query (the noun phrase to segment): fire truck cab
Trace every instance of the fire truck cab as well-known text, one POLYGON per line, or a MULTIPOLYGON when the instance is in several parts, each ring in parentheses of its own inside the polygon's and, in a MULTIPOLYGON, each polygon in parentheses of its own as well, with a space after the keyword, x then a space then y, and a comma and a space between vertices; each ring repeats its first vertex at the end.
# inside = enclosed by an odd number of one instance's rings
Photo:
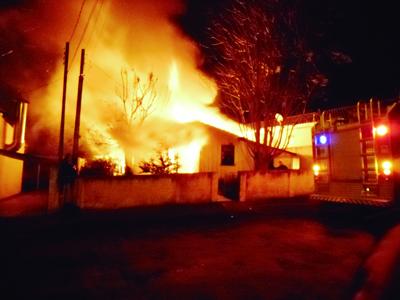
POLYGON ((320 114, 313 133, 313 142, 315 193, 310 197, 313 199, 329 201, 382 206, 390 206, 396 204, 396 198, 398 194, 397 188, 399 184, 400 132, 400 103, 395 102, 382 108, 380 102, 371 100, 365 104, 360 102, 353 106, 325 111, 320 114))

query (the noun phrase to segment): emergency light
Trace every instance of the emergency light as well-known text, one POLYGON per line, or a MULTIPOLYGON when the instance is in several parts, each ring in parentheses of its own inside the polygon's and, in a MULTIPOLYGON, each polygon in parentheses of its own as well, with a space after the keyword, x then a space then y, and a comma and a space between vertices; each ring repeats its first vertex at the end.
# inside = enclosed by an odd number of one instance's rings
POLYGON ((385 161, 383 161, 382 164, 383 174, 387 176, 391 175, 392 171, 392 162, 387 160, 385 161))
POLYGON ((328 142, 328 136, 325 134, 320 134, 315 137, 315 144, 318 145, 326 145, 328 142))
POLYGON ((314 164, 313 167, 313 171, 315 176, 319 176, 320 168, 321 167, 317 164, 314 164))
POLYGON ((388 132, 389 130, 387 126, 382 124, 374 128, 374 131, 376 135, 381 136, 385 136, 388 132))

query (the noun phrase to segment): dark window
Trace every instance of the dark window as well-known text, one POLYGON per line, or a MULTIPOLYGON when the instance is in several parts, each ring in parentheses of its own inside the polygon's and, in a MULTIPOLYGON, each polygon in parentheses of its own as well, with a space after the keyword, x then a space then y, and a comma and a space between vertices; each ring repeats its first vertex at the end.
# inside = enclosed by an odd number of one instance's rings
POLYGON ((230 166, 234 165, 234 145, 232 144, 228 144, 226 145, 221 145, 221 165, 230 166))

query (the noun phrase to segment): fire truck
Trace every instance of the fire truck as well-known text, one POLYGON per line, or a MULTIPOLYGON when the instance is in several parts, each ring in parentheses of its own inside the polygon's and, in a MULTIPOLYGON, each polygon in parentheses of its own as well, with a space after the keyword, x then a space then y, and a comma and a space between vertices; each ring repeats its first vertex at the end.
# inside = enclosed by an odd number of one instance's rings
POLYGON ((313 133, 313 143, 315 192, 311 197, 312 199, 348 203, 384 206, 392 206, 397 204, 399 180, 400 148, 400 102, 394 102, 384 106, 379 102, 372 99, 368 102, 358 102, 357 105, 325 111, 319 114, 313 133))

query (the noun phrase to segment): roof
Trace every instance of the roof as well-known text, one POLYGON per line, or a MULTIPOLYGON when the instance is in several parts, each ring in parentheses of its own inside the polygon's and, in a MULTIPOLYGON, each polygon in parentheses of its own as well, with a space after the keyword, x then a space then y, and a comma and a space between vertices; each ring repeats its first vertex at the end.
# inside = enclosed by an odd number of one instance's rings
MULTIPOLYGON (((219 133, 220 134, 226 135, 233 139, 237 139, 238 141, 247 143, 252 144, 256 144, 256 142, 250 140, 243 137, 238 136, 231 133, 218 128, 210 125, 199 122, 193 122, 194 124, 198 124, 203 127, 207 129, 209 131, 215 131, 219 133)), ((286 150, 275 148, 265 145, 262 146, 266 148, 264 149, 275 149, 279 151, 279 153, 283 153, 287 154, 291 156, 299 156, 298 154, 286 150)))

